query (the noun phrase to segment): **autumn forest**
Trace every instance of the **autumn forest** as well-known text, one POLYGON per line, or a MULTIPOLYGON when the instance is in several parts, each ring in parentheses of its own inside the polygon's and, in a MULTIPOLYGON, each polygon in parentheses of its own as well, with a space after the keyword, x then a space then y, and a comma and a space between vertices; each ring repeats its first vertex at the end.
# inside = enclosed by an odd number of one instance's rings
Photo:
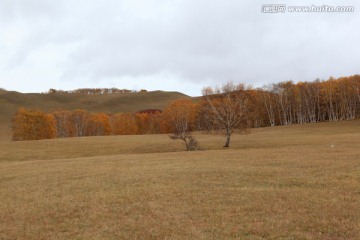
MULTIPOLYGON (((350 77, 332 78, 325 81, 316 80, 311 82, 302 82, 294 83, 290 81, 282 82, 255 89, 241 84, 236 86, 232 83, 226 84, 219 88, 207 87, 203 89, 203 97, 195 98, 191 100, 187 99, 175 100, 164 109, 145 109, 139 112, 113 113, 93 113, 81 109, 75 110, 59 110, 52 112, 43 112, 38 110, 21 108, 12 118, 13 140, 30 140, 90 136, 171 133, 175 130, 174 124, 176 119, 185 118, 187 131, 209 131, 226 130, 226 124, 222 124, 211 116, 215 115, 223 119, 222 113, 232 118, 241 112, 241 117, 238 117, 237 122, 229 132, 241 128, 252 128, 311 123, 329 121, 352 120, 360 116, 360 75, 348 76, 350 77), (223 103, 223 108, 219 108, 219 102, 223 103), (228 102, 224 100, 228 97, 228 102), (234 114, 229 113, 233 110, 234 114)), ((63 92, 51 89, 48 94, 90 94, 85 91, 63 92)), ((107 91, 92 91, 92 94, 110 94, 128 92, 124 90, 118 91, 113 90, 107 91)))

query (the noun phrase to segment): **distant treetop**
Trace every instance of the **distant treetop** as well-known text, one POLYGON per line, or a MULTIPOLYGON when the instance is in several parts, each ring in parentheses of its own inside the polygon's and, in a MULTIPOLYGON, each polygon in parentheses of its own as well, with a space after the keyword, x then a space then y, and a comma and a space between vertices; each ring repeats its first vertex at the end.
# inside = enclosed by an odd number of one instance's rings
MULTIPOLYGON (((112 88, 83 88, 79 89, 71 90, 67 91, 63 90, 49 89, 49 91, 45 93, 50 94, 80 94, 103 95, 108 94, 125 93, 129 93, 138 92, 135 90, 122 89, 112 88)), ((146 90, 141 90, 141 92, 146 92, 146 90)))
POLYGON ((141 114, 146 114, 144 113, 149 114, 155 114, 162 113, 162 111, 158 109, 144 109, 146 110, 142 110, 136 113, 141 114))

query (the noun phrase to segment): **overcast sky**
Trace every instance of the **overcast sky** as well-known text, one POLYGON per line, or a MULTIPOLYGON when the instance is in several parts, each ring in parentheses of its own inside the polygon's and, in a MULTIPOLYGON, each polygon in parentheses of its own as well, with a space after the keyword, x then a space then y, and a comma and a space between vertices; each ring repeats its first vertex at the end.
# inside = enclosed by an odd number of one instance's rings
POLYGON ((276 0, 120 0, 0 0, 0 88, 25 92, 44 92, 51 88, 68 90, 89 87, 117 87, 117 88, 179 91, 193 96, 200 95, 202 87, 218 85, 230 81, 251 84, 255 87, 287 80, 300 81, 311 81, 317 78, 323 79, 351 75, 360 73, 360 1, 276 0), (280 3, 289 5, 312 5, 355 6, 354 13, 262 13, 262 4, 280 3))

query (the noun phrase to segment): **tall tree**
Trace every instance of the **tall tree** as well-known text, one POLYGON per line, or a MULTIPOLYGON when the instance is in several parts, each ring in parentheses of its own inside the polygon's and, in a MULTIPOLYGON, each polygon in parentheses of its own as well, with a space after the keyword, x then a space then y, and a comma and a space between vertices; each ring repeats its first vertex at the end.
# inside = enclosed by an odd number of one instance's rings
POLYGON ((72 113, 70 111, 64 110, 59 110, 52 113, 56 120, 57 133, 57 137, 60 138, 74 137, 75 135, 75 131, 74 126, 71 120, 72 113))
POLYGON ((265 106, 266 112, 270 126, 273 127, 276 125, 276 115, 275 108, 276 110, 275 102, 277 101, 273 100, 277 97, 269 90, 271 90, 270 86, 266 86, 268 87, 263 87, 263 90, 259 90, 260 92, 261 100, 264 106, 265 106))
POLYGON ((245 92, 244 84, 234 85, 231 81, 220 88, 215 88, 210 87, 204 88, 202 92, 204 97, 204 102, 203 100, 202 106, 205 110, 208 121, 217 129, 224 130, 226 134, 226 141, 224 147, 229 147, 230 143, 231 135, 236 129, 245 128, 246 126, 244 122, 246 120, 247 104, 247 96, 245 92))
POLYGON ((74 133, 75 137, 77 137, 88 136, 87 132, 89 128, 87 126, 90 115, 87 111, 79 109, 74 111, 73 111, 70 117, 70 120, 72 125, 74 129, 74 133))

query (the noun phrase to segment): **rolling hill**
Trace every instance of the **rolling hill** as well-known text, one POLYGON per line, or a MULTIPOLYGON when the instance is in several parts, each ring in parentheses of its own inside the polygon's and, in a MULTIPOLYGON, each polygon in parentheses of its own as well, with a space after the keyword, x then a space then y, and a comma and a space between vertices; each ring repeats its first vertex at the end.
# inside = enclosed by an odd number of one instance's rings
POLYGON ((135 112, 146 109, 162 109, 170 102, 176 99, 183 98, 192 98, 179 92, 154 91, 150 92, 124 93, 101 95, 75 94, 34 94, 36 93, 27 94, 10 91, 5 91, 0 93, 0 140, 9 140, 10 136, 11 116, 21 107, 32 109, 36 109, 47 112, 61 109, 68 110, 83 109, 92 112, 107 112, 111 113, 124 112, 135 112))

